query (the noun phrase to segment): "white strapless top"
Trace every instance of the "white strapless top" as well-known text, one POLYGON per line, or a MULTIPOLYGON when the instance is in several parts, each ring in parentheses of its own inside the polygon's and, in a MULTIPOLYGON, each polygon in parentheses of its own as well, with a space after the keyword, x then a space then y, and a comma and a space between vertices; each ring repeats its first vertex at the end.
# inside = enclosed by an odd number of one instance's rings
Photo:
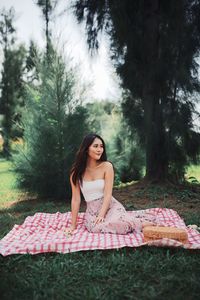
POLYGON ((84 197, 85 201, 88 202, 97 199, 101 198, 104 196, 104 192, 105 180, 103 179, 95 179, 97 180, 89 181, 82 181, 82 186, 80 183, 80 188, 84 197))

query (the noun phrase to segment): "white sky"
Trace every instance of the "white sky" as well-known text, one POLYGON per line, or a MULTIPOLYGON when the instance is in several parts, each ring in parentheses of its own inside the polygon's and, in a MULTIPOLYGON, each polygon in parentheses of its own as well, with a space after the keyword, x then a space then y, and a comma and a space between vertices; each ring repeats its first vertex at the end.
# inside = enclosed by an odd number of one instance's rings
MULTIPOLYGON (((68 0, 59 0, 59 4, 56 11, 56 16, 50 25, 52 30, 54 42, 57 44, 60 49, 64 49, 65 54, 73 58, 74 64, 78 64, 80 67, 80 71, 85 81, 92 82, 91 98, 99 100, 107 98, 108 99, 117 101, 120 97, 120 91, 118 87, 118 81, 108 56, 108 47, 105 40, 102 42, 99 50, 99 54, 92 57, 88 52, 84 28, 77 23, 75 18, 67 7, 71 2, 68 0)), ((15 10, 16 14, 16 20, 14 24, 17 32, 17 37, 19 42, 24 42, 28 47, 30 39, 32 39, 37 43, 39 47, 44 48, 45 46, 45 36, 44 32, 45 24, 42 15, 41 9, 35 4, 36 0, 0 0, 0 9, 4 8, 8 9, 12 6, 15 10)))

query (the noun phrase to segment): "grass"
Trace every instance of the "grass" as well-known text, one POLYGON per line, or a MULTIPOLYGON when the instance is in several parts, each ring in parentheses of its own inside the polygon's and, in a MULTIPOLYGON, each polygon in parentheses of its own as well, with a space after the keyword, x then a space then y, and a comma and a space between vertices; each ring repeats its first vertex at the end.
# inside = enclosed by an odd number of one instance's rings
POLYGON ((188 169, 187 171, 186 178, 188 178, 188 181, 198 181, 200 184, 200 164, 199 166, 193 165, 191 165, 188 169))
POLYGON ((16 201, 16 199, 20 200, 22 197, 26 195, 26 192, 24 192, 20 191, 17 187, 16 176, 13 171, 11 162, 7 161, 3 159, 0 159, 0 200, 1 198, 0 204, 0 208, 4 207, 6 204, 7 203, 14 201, 16 201))
MULTIPOLYGON (((82 299, 90 300, 97 299, 142 299, 156 299, 160 300, 165 299, 198 299, 200 296, 200 287, 199 283, 200 273, 200 266, 199 251, 192 251, 181 249, 155 248, 142 247, 144 248, 125 248, 105 251, 98 250, 72 253, 68 254, 60 254, 54 253, 33 255, 14 255, 6 257, 0 256, 0 295, 1 299, 20 300, 32 299, 37 300, 43 299, 54 300, 73 299, 71 300, 82 299)), ((0 237, 2 237, 12 228, 14 224, 21 224, 27 215, 33 215, 36 211, 55 212, 59 211, 63 212, 69 209, 66 203, 58 202, 43 201, 32 196, 28 201, 26 200, 30 195, 17 189, 15 178, 15 174, 12 172, 10 163, 1 160, 0 165, 0 176, 1 206, 0 215, 0 237), (22 201, 12 203, 18 199, 22 201)), ((183 213, 185 220, 188 224, 195 223, 200 225, 200 217, 195 208, 191 211, 185 210, 183 213)), ((147 194, 151 203, 157 199, 163 192, 159 187, 149 189, 147 194)), ((177 201, 183 201, 184 205, 186 200, 191 201, 190 195, 185 192, 184 200, 177 197, 177 201)), ((169 190, 164 192, 170 195, 169 190)))
POLYGON ((1 260, 1 290, 2 299, 74 299, 147 299, 187 299, 197 299, 200 294, 199 278, 200 276, 200 261, 197 254, 193 253, 187 253, 181 250, 176 251, 167 249, 141 248, 143 249, 123 249, 118 250, 100 251, 96 251, 77 253, 73 253, 65 255, 57 254, 49 254, 33 256, 28 255, 7 257, 1 260))
POLYGON ((149 200, 153 202, 161 198, 166 199, 173 196, 174 197, 178 200, 184 201, 188 201, 191 199, 197 199, 198 201, 199 194, 196 190, 194 191, 191 189, 187 187, 185 187, 177 189, 177 187, 171 186, 173 187, 166 186, 152 185, 147 188, 148 189, 144 189, 136 190, 134 193, 134 197, 141 198, 147 197, 149 200))

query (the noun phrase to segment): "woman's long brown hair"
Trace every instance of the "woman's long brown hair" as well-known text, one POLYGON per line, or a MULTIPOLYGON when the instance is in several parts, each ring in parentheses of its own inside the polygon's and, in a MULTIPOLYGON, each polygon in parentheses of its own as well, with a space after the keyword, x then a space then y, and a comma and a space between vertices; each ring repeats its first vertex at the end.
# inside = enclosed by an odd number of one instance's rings
POLYGON ((99 135, 91 133, 84 137, 79 149, 76 154, 76 158, 71 170, 72 178, 73 183, 76 185, 78 181, 80 181, 82 185, 82 178, 86 168, 87 162, 88 153, 88 149, 93 142, 96 137, 102 141, 104 151, 103 152, 99 160, 100 161, 107 161, 107 156, 106 154, 105 143, 104 141, 99 135))

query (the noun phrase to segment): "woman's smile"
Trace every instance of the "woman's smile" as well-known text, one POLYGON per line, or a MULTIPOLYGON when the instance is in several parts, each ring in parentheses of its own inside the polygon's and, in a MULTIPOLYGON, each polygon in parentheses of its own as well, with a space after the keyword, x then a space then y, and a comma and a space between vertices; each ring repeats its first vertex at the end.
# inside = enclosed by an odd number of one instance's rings
POLYGON ((100 159, 101 155, 103 154, 104 148, 101 140, 97 138, 95 138, 93 142, 89 148, 88 149, 88 154, 90 158, 96 159, 100 159))

